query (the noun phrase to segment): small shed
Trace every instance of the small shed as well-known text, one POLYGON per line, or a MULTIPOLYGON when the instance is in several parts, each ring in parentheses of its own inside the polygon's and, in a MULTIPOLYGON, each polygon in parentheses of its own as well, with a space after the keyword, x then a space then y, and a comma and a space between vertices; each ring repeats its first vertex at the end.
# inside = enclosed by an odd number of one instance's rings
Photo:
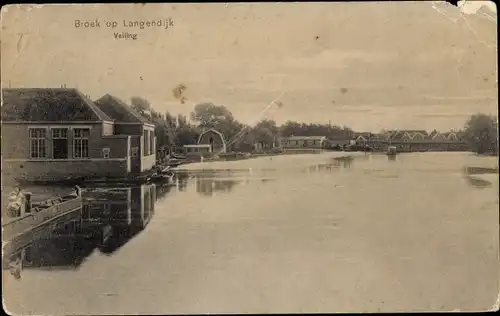
POLYGON ((185 154, 194 153, 208 153, 212 152, 212 146, 208 144, 198 144, 196 145, 185 145, 183 146, 185 154))

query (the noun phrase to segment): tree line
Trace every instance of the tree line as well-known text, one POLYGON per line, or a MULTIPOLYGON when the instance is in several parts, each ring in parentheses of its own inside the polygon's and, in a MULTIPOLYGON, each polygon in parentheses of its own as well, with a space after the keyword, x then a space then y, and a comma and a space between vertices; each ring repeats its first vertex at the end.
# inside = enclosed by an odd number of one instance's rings
MULTIPOLYGON (((203 130, 213 128, 222 133, 228 143, 229 150, 244 152, 252 151, 255 143, 261 143, 265 146, 271 146, 279 137, 298 136, 325 136, 331 139, 350 139, 354 132, 350 127, 327 124, 320 124, 289 121, 279 126, 274 120, 263 119, 251 126, 238 121, 226 106, 209 103, 203 103, 196 105, 190 115, 190 120, 184 115, 175 115, 169 112, 161 113, 153 109, 151 105, 146 99, 139 97, 132 97, 131 104, 134 109, 154 124, 158 148, 180 148, 187 144, 196 144, 199 136, 203 130)), ((471 150, 480 154, 498 154, 498 117, 479 113, 473 115, 466 121, 462 133, 471 150)))
POLYGON ((263 119, 253 125, 245 124, 237 120, 226 106, 209 103, 203 103, 196 105, 190 115, 190 121, 186 116, 181 114, 175 115, 169 112, 161 113, 153 109, 148 101, 140 97, 132 97, 131 104, 134 109, 154 124, 158 148, 173 147, 179 148, 186 144, 196 144, 200 133, 204 130, 212 128, 217 130, 223 134, 230 150, 244 152, 252 151, 254 144, 259 142, 266 146, 271 147, 279 137, 285 137, 294 135, 301 136, 326 136, 330 138, 350 138, 353 132, 351 128, 327 124, 302 123, 291 121, 279 125, 273 120, 263 119))
POLYGON ((498 129, 499 125, 497 116, 482 114, 484 113, 477 113, 470 117, 465 124, 463 134, 464 132, 464 138, 473 152, 484 155, 498 155, 498 136, 499 138, 498 129))

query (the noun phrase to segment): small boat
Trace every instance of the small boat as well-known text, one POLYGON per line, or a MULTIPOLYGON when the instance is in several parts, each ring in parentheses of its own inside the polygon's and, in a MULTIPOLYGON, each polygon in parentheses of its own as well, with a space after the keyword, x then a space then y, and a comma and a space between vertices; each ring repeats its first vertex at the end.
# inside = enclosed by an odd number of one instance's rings
POLYGON ((169 160, 168 165, 171 167, 176 167, 186 162, 186 159, 181 159, 173 158, 169 160))
POLYGON ((174 174, 169 172, 165 172, 160 174, 156 173, 148 177, 148 181, 155 182, 172 182, 174 177, 174 174))
POLYGON ((389 156, 393 156, 397 155, 397 148, 394 146, 389 146, 386 154, 389 156))
POLYGON ((30 238, 23 238, 35 231, 45 227, 51 223, 72 213, 82 208, 82 197, 80 187, 76 186, 74 192, 66 196, 50 199, 36 203, 31 203, 31 193, 18 190, 15 196, 13 193, 9 198, 8 213, 9 220, 2 222, 2 255, 10 252, 25 246, 23 243, 29 243, 30 238))
POLYGON ((174 153, 172 153, 171 156, 173 159, 179 159, 181 160, 186 158, 185 156, 174 153))

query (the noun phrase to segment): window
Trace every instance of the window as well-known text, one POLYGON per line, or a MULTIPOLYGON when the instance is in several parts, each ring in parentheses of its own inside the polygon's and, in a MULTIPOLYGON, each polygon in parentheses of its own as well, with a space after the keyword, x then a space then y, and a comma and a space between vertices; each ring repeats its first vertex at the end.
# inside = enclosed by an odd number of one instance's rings
POLYGON ((110 148, 104 148, 102 149, 103 157, 104 158, 110 158, 110 148))
POLYGON ((74 158, 88 158, 89 156, 89 129, 83 128, 77 128, 73 130, 73 137, 74 135, 73 144, 73 152, 74 158))
POLYGON ((33 158, 45 158, 46 156, 46 129, 42 128, 32 128, 34 129, 29 129, 30 147, 30 157, 33 158))
POLYGON ((148 141, 149 135, 149 131, 145 130, 143 132, 143 156, 148 156, 149 154, 149 139, 148 141))
POLYGON ((150 155, 154 154, 154 135, 153 131, 150 131, 149 134, 150 138, 149 136, 149 143, 150 155))
POLYGON ((57 128, 52 130, 53 153, 53 158, 56 159, 67 159, 68 157, 68 144, 67 129, 65 128, 57 128))

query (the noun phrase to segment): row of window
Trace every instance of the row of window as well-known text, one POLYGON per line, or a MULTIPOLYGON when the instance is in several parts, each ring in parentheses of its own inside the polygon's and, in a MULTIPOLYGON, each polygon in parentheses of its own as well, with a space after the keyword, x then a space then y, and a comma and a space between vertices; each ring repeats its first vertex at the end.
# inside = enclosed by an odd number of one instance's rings
POLYGON ((299 141, 289 140, 291 141, 287 141, 286 144, 291 145, 301 145, 305 144, 312 145, 320 145, 321 143, 321 141, 313 140, 299 141))
MULTIPOLYGON (((453 135, 449 136, 448 138, 444 136, 438 137, 440 136, 430 139, 423 136, 416 136, 412 138, 405 137, 397 139, 399 141, 409 141, 428 140, 433 140, 437 141, 444 140, 458 140, 457 136, 453 135)), ((357 141, 384 141, 387 139, 373 138, 368 138, 368 140, 366 138, 362 137, 357 139, 357 141)))
MULTIPOLYGON (((30 158, 47 158, 47 129, 43 128, 31 128, 29 131, 30 153, 30 158)), ((68 159, 68 153, 69 144, 68 135, 68 128, 56 128, 51 129, 52 147, 53 153, 52 157, 55 159, 68 159)), ((73 132, 73 141, 72 145, 73 151, 73 158, 89 158, 89 138, 90 130, 87 128, 76 128, 72 130, 73 132)))
MULTIPOLYGON (((29 131, 30 153, 30 158, 48 158, 47 147, 47 129, 43 128, 31 128, 29 131)), ((56 128, 51 129, 52 149, 52 159, 68 159, 69 154, 68 149, 69 149, 68 130, 67 128, 56 128)), ((76 128, 72 130, 73 134, 72 148, 73 150, 73 158, 89 158, 89 140, 90 130, 87 128, 76 128)), ((148 156, 153 154, 154 146, 154 133, 151 131, 144 131, 144 156, 148 156)), ((110 148, 103 148, 103 158, 110 158, 110 148)), ((131 150, 131 156, 135 158, 138 154, 138 148, 134 146, 131 150)))

